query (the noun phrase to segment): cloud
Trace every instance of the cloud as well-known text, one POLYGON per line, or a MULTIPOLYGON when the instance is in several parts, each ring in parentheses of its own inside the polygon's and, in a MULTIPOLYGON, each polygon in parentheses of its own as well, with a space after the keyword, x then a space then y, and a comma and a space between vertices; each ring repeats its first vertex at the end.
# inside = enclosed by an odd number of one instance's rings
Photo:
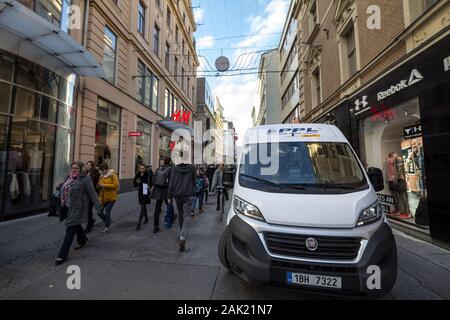
POLYGON ((200 49, 210 48, 214 46, 215 45, 215 41, 214 37, 210 36, 205 36, 199 39, 198 38, 197 44, 197 48, 200 49))
POLYGON ((204 10, 200 8, 196 8, 195 10, 194 8, 194 17, 196 22, 198 23, 202 23, 204 19, 205 10, 204 12, 204 10))

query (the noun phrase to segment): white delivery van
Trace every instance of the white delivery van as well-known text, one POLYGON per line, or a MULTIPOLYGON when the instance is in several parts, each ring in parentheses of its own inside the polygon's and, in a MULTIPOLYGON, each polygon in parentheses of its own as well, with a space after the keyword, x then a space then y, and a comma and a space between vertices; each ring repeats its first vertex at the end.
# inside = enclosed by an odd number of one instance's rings
POLYGON ((397 253, 395 240, 376 193, 383 189, 383 178, 381 170, 372 167, 366 172, 346 138, 336 126, 322 124, 287 124, 255 127, 247 131, 242 152, 238 164, 231 207, 228 214, 226 229, 219 242, 219 257, 222 264, 244 280, 256 283, 268 283, 312 291, 325 292, 336 294, 352 294, 374 296, 386 294, 393 288, 397 274, 397 253))

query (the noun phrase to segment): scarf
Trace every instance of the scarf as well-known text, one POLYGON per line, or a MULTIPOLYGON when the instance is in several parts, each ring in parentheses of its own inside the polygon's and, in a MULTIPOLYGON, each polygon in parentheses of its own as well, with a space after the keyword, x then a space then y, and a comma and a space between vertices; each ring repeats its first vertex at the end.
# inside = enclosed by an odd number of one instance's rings
POLYGON ((65 206, 67 203, 67 201, 71 186, 79 177, 79 175, 70 175, 68 179, 66 181, 63 186, 63 191, 62 204, 65 206))

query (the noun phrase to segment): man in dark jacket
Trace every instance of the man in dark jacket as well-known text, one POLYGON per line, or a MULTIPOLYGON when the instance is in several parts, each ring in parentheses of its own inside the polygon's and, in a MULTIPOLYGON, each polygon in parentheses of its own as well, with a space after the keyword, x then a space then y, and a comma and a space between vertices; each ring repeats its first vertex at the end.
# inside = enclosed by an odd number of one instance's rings
POLYGON ((173 168, 170 177, 168 191, 168 199, 175 199, 177 209, 180 228, 180 242, 179 240, 180 251, 184 252, 185 250, 186 234, 187 228, 185 219, 190 210, 192 203, 192 198, 195 194, 196 171, 194 166, 190 164, 181 163, 173 168))
POLYGON ((167 157, 160 161, 160 166, 155 172, 153 176, 153 185, 151 195, 151 199, 156 200, 154 215, 154 225, 153 232, 156 233, 160 231, 159 225, 160 215, 162 210, 162 206, 163 202, 168 206, 168 187, 172 168, 170 166, 171 159, 167 157))

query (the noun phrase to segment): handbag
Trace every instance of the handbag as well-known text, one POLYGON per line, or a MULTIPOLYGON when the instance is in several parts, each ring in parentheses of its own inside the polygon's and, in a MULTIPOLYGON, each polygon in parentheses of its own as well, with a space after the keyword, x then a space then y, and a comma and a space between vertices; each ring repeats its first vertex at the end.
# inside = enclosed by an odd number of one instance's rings
POLYGON ((49 211, 48 216, 51 217, 57 217, 58 215, 58 209, 60 205, 60 193, 58 189, 50 198, 49 201, 49 211))
POLYGON ((166 212, 164 218, 165 227, 168 229, 171 228, 172 225, 174 220, 174 209, 173 204, 168 203, 170 204, 167 205, 166 212))

